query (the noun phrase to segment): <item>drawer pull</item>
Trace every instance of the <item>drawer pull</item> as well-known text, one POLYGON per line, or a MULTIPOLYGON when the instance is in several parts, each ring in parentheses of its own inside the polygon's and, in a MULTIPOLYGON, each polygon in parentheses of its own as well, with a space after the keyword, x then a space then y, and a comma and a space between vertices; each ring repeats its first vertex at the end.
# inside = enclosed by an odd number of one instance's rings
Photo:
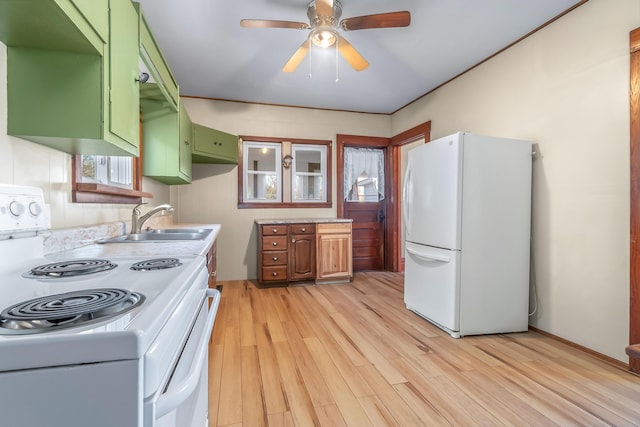
POLYGON ((303 227, 301 230, 302 232, 306 232, 306 228, 303 227))
POLYGON ((277 261, 278 259, 279 258, 274 256, 272 259, 274 260, 272 261, 277 261))
POLYGON ((271 231, 274 233, 277 233, 277 228, 275 228, 271 231))
POLYGON ((277 242, 273 242, 272 244, 273 246, 277 246, 277 242))
POLYGON ((275 278, 278 274, 277 272, 273 272, 272 274, 275 278))

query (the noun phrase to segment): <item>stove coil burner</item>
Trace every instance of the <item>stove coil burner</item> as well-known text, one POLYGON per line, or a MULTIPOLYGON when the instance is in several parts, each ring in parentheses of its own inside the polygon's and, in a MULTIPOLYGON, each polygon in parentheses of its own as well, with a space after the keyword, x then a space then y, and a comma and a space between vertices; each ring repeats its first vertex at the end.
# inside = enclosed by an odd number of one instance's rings
POLYGON ((156 259, 152 259, 134 263, 129 269, 136 271, 141 271, 158 270, 172 268, 182 265, 179 259, 175 258, 160 258, 156 259))
POLYGON ((114 288, 106 288, 102 289, 91 289, 50 295, 18 303, 3 310, 0 314, 0 328, 4 329, 4 333, 33 333, 51 331, 94 323, 118 315, 126 313, 144 302, 144 295, 126 290, 114 288))
POLYGON ((69 277, 90 274, 110 270, 118 266, 107 260, 99 259, 81 259, 77 260, 72 260, 43 265, 33 268, 22 276, 32 278, 50 278, 69 277))

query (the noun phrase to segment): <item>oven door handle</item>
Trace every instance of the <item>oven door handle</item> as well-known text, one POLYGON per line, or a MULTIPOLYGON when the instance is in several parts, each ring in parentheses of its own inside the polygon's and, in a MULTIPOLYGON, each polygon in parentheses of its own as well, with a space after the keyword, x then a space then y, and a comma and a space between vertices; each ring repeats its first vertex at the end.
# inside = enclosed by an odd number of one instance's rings
POLYGON ((174 410, 184 402, 194 391, 200 379, 200 374, 207 359, 206 357, 212 330, 216 315, 220 299, 218 290, 214 289, 207 289, 205 297, 213 299, 206 321, 206 332, 201 337, 196 352, 196 356, 192 364, 186 377, 179 383, 170 387, 169 391, 159 397, 156 404, 156 418, 159 418, 174 410))

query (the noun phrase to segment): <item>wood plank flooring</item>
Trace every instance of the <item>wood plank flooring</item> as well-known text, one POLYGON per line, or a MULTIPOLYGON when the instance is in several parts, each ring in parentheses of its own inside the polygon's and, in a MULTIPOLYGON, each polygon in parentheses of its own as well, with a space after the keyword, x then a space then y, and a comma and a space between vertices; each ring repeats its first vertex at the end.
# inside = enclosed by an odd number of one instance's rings
POLYGON ((222 282, 222 297, 210 347, 209 373, 211 426, 498 426, 640 426, 640 378, 573 348, 534 332, 515 334, 452 338, 406 309, 403 302, 403 276, 396 273, 357 273, 351 284, 260 289, 247 281, 222 282))

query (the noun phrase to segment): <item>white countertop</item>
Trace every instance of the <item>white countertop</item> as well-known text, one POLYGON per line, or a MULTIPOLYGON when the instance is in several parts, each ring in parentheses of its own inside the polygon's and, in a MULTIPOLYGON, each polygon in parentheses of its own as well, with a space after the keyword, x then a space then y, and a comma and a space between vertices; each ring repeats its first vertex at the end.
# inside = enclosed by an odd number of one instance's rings
POLYGON ((302 223, 348 223, 353 221, 352 219, 344 218, 301 218, 297 219, 256 219, 255 223, 259 225, 287 224, 302 223))
POLYGON ((80 258, 98 258, 131 257, 136 258, 145 257, 168 256, 178 257, 197 256, 199 255, 204 256, 216 240, 221 227, 220 224, 172 224, 170 228, 196 228, 211 229, 212 231, 205 240, 187 241, 152 241, 117 243, 95 243, 69 250, 55 253, 48 256, 53 259, 69 257, 80 258))

